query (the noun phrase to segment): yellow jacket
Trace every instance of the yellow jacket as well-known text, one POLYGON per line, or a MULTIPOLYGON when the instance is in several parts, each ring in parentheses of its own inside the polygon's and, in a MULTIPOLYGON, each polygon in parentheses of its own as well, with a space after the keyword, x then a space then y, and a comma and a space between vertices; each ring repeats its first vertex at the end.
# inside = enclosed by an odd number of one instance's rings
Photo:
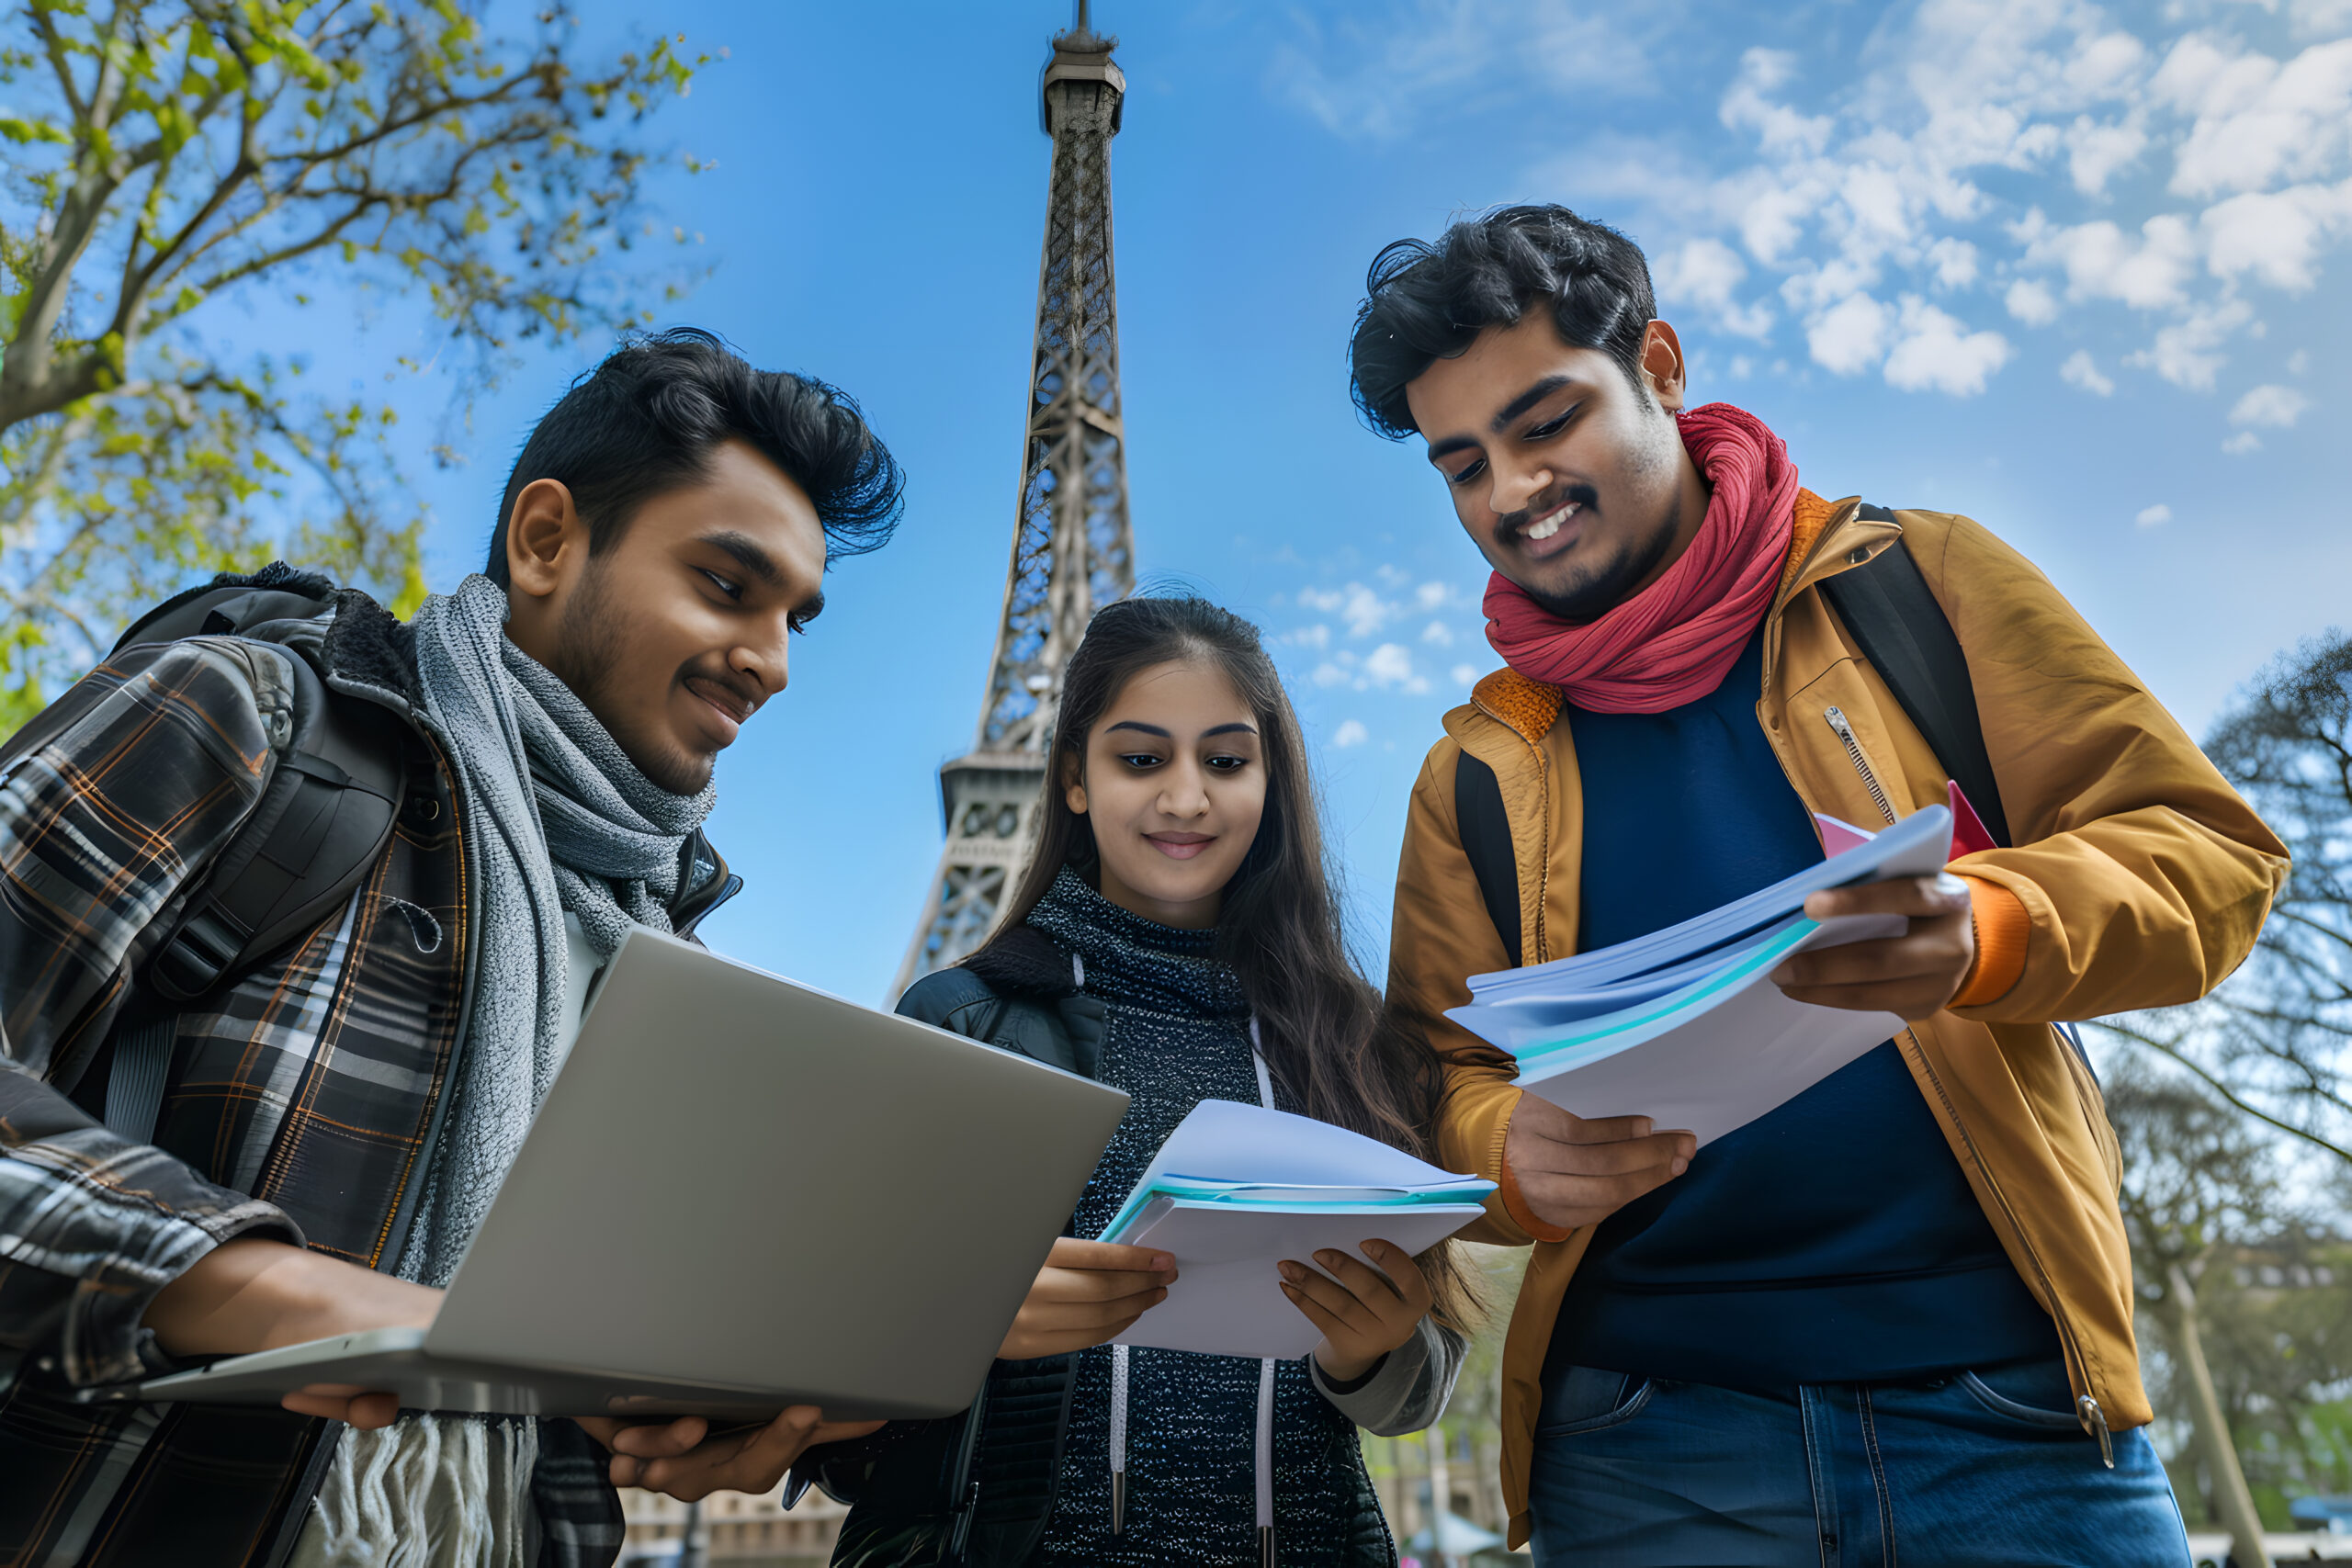
MULTIPOLYGON (((2055 1323, 2086 1427, 2102 1436, 2149 1422, 2133 1335, 2132 1265, 2117 1202, 2119 1153, 2097 1084, 2050 1023, 2194 1000, 2221 982, 2248 953, 2288 866, 2286 851, 2170 716, 2033 566, 1969 518, 1901 511, 1893 524, 1860 518, 1858 499, 1831 503, 1801 492, 1788 570, 1768 615, 1758 720, 1807 808, 1864 825, 1883 821, 1872 782, 1900 814, 1944 800, 1948 776, 1815 587, 1904 538, 1966 653, 1990 759, 2017 843, 1956 861, 1977 897, 1980 964, 1954 1007, 1902 1033, 1904 1057, 2012 1263, 2055 1323), (1824 716, 1842 709, 1859 756, 1824 716)), ((1453 786, 1461 751, 1488 763, 1499 783, 1518 867, 1522 951, 1531 964, 1569 954, 1578 930, 1582 814, 1577 756, 1558 691, 1504 670, 1483 679, 1430 753, 1411 798, 1395 907, 1389 998, 1423 1026, 1447 1066, 1438 1139, 1445 1166, 1502 1182, 1505 1136, 1519 1097, 1510 1059, 1442 1017, 1468 998, 1465 977, 1510 964, 1460 842, 1453 786)), ((1503 1355, 1503 1478, 1513 1546, 1527 1540, 1529 1467, 1542 1368, 1560 1304, 1590 1229, 1539 1241, 1503 1191, 1468 1238, 1534 1247, 1503 1355)))

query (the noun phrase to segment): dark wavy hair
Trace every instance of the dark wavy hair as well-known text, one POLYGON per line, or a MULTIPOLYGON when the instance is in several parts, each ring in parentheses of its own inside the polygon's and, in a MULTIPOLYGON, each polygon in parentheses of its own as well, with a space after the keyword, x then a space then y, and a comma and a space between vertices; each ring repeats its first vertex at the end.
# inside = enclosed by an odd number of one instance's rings
POLYGON ((1654 291, 1644 253, 1622 233, 1558 205, 1505 207, 1452 224, 1435 243, 1406 238, 1385 246, 1373 261, 1351 344, 1351 398, 1368 427, 1388 439, 1402 440, 1418 430, 1406 400, 1406 388, 1437 359, 1458 356, 1487 327, 1516 324, 1529 308, 1545 302, 1564 344, 1607 352, 1637 391, 1645 390, 1639 362, 1645 328, 1656 316, 1654 291))
MULTIPOLYGON (((1266 803, 1255 838, 1222 897, 1216 951, 1237 973, 1259 1022, 1261 1047, 1271 1076, 1307 1114, 1435 1161, 1433 1129, 1443 1084, 1439 1060, 1423 1038, 1386 1010, 1349 953, 1301 727, 1254 625, 1202 598, 1173 595, 1130 597, 1098 611, 1067 668, 1033 854, 984 951, 1020 926, 1067 865, 1099 884, 1099 855, 1089 818, 1069 809, 1064 784, 1083 774, 1089 735, 1129 680, 1153 666, 1183 660, 1215 670, 1225 677, 1256 719, 1267 775, 1266 803)), ((1458 1325, 1476 1307, 1476 1296, 1450 1243, 1419 1258, 1445 1319, 1458 1325)))
POLYGON ((541 478, 563 482, 589 528, 591 557, 610 549, 649 500, 698 482, 707 472, 712 450, 729 439, 742 439, 771 460, 808 493, 826 536, 828 562, 881 547, 892 535, 902 509, 903 472, 849 396, 822 380, 786 372, 756 370, 714 334, 694 327, 633 337, 568 390, 534 429, 509 476, 484 570, 500 587, 509 586, 505 536, 520 491, 541 478))

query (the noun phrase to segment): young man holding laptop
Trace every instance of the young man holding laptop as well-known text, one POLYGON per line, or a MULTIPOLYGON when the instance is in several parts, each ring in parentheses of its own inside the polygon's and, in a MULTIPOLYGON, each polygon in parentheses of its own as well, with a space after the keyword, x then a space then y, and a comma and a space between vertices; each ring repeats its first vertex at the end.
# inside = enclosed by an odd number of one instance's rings
POLYGON ((205 635, 125 648, 76 687, 74 711, 11 765, 0 788, 0 1343, 15 1365, 0 1392, 0 1560, 19 1564, 377 1562, 401 1548, 438 1562, 605 1564, 622 1540, 613 1480, 696 1495, 720 1487, 763 1490, 825 1427, 810 1407, 709 1442, 699 1420, 651 1427, 423 1414, 396 1418, 392 1395, 332 1385, 288 1395, 285 1410, 86 1402, 82 1396, 169 1373, 184 1361, 428 1322, 579 1026, 591 979, 637 925, 684 933, 738 885, 702 836, 716 756, 787 682, 787 641, 819 614, 829 559, 884 544, 899 514, 900 472, 850 400, 818 380, 753 369, 707 334, 684 330, 630 343, 575 385, 537 426, 512 473, 485 570, 401 625, 367 596, 273 567, 252 588, 333 598, 306 647, 205 635), (256 804, 295 722, 298 659, 343 701, 371 705, 405 770, 389 843, 354 897, 313 931, 169 1015, 169 1086, 135 1136, 114 1129, 107 1068, 147 991, 158 943, 256 804))
POLYGON ((1396 902, 1390 998, 1425 1027, 1448 1065, 1443 1162, 1499 1182, 1481 1239, 1536 1247, 1505 1349, 1504 1478, 1515 1542, 1532 1538, 1538 1562, 1880 1563, 2021 1562, 2131 1564, 2187 1559, 2136 1365, 2131 1262, 2116 1202, 2117 1147, 2088 1066, 2053 1022, 2194 999, 2247 953, 2286 867, 2284 850, 2144 688, 2031 566, 1968 518, 1826 501, 1802 487, 1784 445, 1755 417, 1723 403, 1690 409, 1679 342, 1656 313, 1645 259, 1624 237, 1555 207, 1502 209, 1381 254, 1352 344, 1355 400, 1379 434, 1419 437, 1463 527, 1492 568, 1488 634, 1507 662, 1451 715, 1413 793, 1396 902), (1815 893, 1806 914, 1903 916, 1908 934, 1802 954, 1773 976, 1795 999, 1911 1020, 1900 1035, 1708 1147, 1638 1116, 1587 1121, 1512 1087, 1513 1061, 1448 1021, 1471 976, 1592 951, 1669 927, 1820 861, 1814 812, 1874 829, 1944 799, 1964 761, 1936 755, 1891 669, 1869 660, 1834 579, 1913 569, 1925 584, 1902 631, 1922 646, 1948 621, 1970 687, 1940 711, 1977 721, 1997 799, 1976 802, 1997 831, 1943 874, 1815 893))

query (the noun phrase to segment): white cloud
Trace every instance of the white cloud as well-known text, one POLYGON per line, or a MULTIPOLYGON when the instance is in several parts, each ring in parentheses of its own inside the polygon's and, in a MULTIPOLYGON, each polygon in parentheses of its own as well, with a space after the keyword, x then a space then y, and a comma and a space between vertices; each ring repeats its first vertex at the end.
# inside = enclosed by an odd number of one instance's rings
POLYGON ((1749 271, 1736 252, 1718 239, 1696 238, 1656 259, 1652 266, 1659 298, 1672 303, 1688 303, 1704 311, 1720 330, 1738 335, 1759 338, 1768 335, 1775 319, 1771 310, 1762 304, 1742 305, 1737 297, 1738 287, 1749 271))
POLYGON ((1442 581, 1431 581, 1421 583, 1416 591, 1416 602, 1419 609, 1426 612, 1439 608, 1448 601, 1452 592, 1450 585, 1442 581))
POLYGON ((2277 384, 2264 384, 2253 388, 2241 397, 2229 414, 2230 423, 2236 425, 2280 428, 2291 427, 2310 406, 2310 399, 2298 389, 2277 384))
POLYGON ((2111 176, 2136 163, 2147 145, 2148 137, 2137 123, 2098 123, 2087 116, 2078 117, 2066 133, 2070 174, 2076 190, 2085 196, 2100 197, 2111 176))
POLYGON ((2012 352, 2007 341, 1997 333, 1984 331, 1970 333, 1960 320, 1911 294, 1901 299, 1899 336, 1887 356, 1883 373, 1888 383, 1905 390, 1938 389, 1957 397, 1982 393, 1989 378, 2006 363, 2012 352))
POLYGON ((2184 306, 2198 254, 2195 233, 2184 217, 2161 213, 2146 220, 2137 240, 2106 219, 2064 228, 2034 223, 2041 216, 2037 209, 2020 227, 2028 231, 2026 261, 2056 265, 2065 275, 2070 297, 2078 299, 2113 299, 2143 310, 2184 306))
POLYGON ((2262 448, 2262 440, 2253 430, 2244 430, 2225 439, 2222 445, 2222 450, 2226 454, 2233 456, 2244 456, 2262 448))
POLYGON ((2278 182, 2312 178, 2332 165, 2352 133, 2352 38, 2313 45, 2282 63, 2260 53, 2242 52, 2233 40, 2205 32, 2181 39, 2167 56, 2152 84, 2160 100, 2196 118, 2177 153, 2170 188, 2180 196, 2203 197, 2264 189, 2278 182))
POLYGON ((1385 687, 1393 685, 1408 686, 1415 677, 1409 652, 1400 644, 1392 642, 1380 644, 1363 662, 1363 678, 1375 687, 1385 687))
POLYGON ((1648 41, 1679 22, 1679 6, 1655 6, 1633 16, 1600 12, 1569 0, 1403 0, 1399 5, 1349 6, 1333 20, 1322 20, 1302 8, 1284 12, 1289 35, 1267 50, 1267 81, 1274 92, 1340 136, 1384 141, 1408 135, 1429 115, 1453 113, 1466 95, 1492 100, 1510 93, 1642 92, 1654 83, 1648 41))
POLYGON ((1403 604, 1388 600, 1361 581, 1351 581, 1339 589, 1304 589, 1296 596, 1301 606, 1321 614, 1333 615, 1346 624, 1350 637, 1366 638, 1405 613, 1403 604))
POLYGON ((1875 364, 1883 354, 1889 327, 1888 308, 1867 294, 1855 294, 1819 314, 1808 331, 1808 344, 1813 358, 1837 375, 1853 375, 1875 364))
POLYGON ((1453 640, 1453 636, 1450 628, 1442 622, 1432 620, 1422 629, 1421 637, 1422 642, 1437 646, 1450 646, 1453 640))
POLYGON ((2060 305, 2047 285, 2037 279, 2019 279, 2012 284, 2005 295, 2005 303, 2009 314, 2027 324, 2035 326, 2047 325, 2060 314, 2060 305))
POLYGON ((1369 738, 1369 730, 1361 721, 1351 718, 1341 722, 1333 732, 1331 744, 1336 748, 1345 749, 1364 743, 1369 738))
POLYGON ((2160 525, 2171 520, 2173 514, 2168 505, 2164 503, 2157 503, 2147 507, 2136 513, 2134 520, 2137 525, 2143 528, 2160 525))
POLYGON ((1450 671, 1451 678, 1455 684, 1466 687, 1474 685, 1478 678, 1478 671, 1476 666, 1468 663, 1454 665, 1450 671))
POLYGON ((2128 356, 2125 362, 2136 367, 2152 368, 2166 381, 2194 390, 2211 390, 2225 357, 2218 350, 2226 338, 2253 320, 2251 307, 2238 299, 2208 309, 2193 309, 2183 320, 2159 330, 2150 346, 2128 356))
POLYGON ((1938 240, 1928 248, 1927 258, 1937 287, 1948 290, 1962 289, 1973 283, 1979 272, 1979 254, 1974 244, 1949 236, 1938 240))
POLYGON ((2352 221, 2352 180, 2334 187, 2308 184, 2275 193, 2247 193, 2233 197, 2206 209, 2199 218, 2209 269, 2215 276, 2230 280, 2247 274, 2289 292, 2305 292, 2316 284, 2318 254, 2325 239, 2352 221))
POLYGON ((2337 35, 2352 29, 2352 0, 2288 0, 2288 8, 2294 29, 2301 37, 2337 35))
POLYGON ((1334 661, 1325 660, 1317 666, 1310 678, 1317 686, 1328 687, 1346 684, 1351 677, 1346 670, 1334 661))
POLYGON ((1323 623, 1316 623, 1301 627, 1294 628, 1283 634, 1283 640, 1292 645, 1314 649, 1319 650, 1327 649, 1330 641, 1330 628, 1323 623))
POLYGON ((2111 396, 2115 389, 2115 383, 2098 369, 2095 360, 2087 350, 2077 350, 2062 364, 2060 370, 2061 378, 2067 383, 2103 398, 2111 396))

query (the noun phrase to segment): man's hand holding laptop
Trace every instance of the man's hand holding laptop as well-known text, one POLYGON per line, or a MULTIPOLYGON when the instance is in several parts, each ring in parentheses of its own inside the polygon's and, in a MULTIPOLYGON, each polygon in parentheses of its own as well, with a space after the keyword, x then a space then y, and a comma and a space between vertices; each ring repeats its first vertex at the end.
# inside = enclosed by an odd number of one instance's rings
MULTIPOLYGON (((429 1326, 440 1306, 442 1292, 284 1243, 260 1238, 238 1238, 223 1244, 160 1292, 143 1319, 167 1354, 183 1358, 245 1354, 374 1329, 429 1326)), ((698 1416, 650 1424, 582 1417, 578 1423, 612 1453, 611 1480, 693 1501, 722 1489, 761 1494, 775 1486, 808 1447, 871 1433, 881 1422, 825 1423, 815 1406, 789 1407, 766 1426, 708 1436, 709 1422, 698 1416)), ((342 1421, 362 1429, 388 1427, 399 1414, 398 1395, 346 1384, 320 1383, 287 1394, 280 1403, 289 1411, 342 1421)))
MULTIPOLYGON (((164 1352, 179 1358, 247 1354, 369 1329, 429 1326, 440 1304, 442 1292, 278 1241, 243 1236, 222 1244, 160 1292, 143 1318, 164 1352)), ((343 1384, 316 1384, 286 1395, 281 1403, 288 1409, 370 1429, 390 1425, 398 1412, 397 1396, 343 1384)))

